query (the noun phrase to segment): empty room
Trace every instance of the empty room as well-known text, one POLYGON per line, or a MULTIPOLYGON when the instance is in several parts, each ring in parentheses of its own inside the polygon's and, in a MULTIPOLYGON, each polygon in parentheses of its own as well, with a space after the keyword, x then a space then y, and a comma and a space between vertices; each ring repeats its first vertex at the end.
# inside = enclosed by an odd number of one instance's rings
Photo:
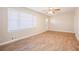
POLYGON ((0 51, 79 51, 79 8, 77 7, 0 7, 0 51))

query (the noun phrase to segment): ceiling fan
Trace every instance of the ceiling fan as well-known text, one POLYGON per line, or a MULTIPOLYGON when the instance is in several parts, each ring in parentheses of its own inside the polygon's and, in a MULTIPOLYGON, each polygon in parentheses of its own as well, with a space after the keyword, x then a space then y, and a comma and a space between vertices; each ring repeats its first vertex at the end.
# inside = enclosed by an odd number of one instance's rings
POLYGON ((47 9, 49 10, 42 10, 48 15, 54 15, 60 12, 62 10, 58 8, 54 8, 50 7, 50 8, 47 9))

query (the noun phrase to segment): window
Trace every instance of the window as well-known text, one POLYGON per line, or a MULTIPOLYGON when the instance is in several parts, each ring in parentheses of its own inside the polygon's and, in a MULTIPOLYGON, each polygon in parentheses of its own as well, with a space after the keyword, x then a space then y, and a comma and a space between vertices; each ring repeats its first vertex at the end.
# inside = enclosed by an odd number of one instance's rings
POLYGON ((8 31, 14 31, 28 28, 32 28, 36 27, 36 16, 26 13, 16 10, 12 9, 8 9, 8 31))
POLYGON ((22 29, 27 27, 28 28, 32 28, 33 26, 34 21, 33 23, 34 20, 32 15, 24 13, 21 13, 20 16, 20 28, 22 29))
POLYGON ((18 30, 18 18, 17 15, 18 17, 18 12, 15 10, 8 10, 8 29, 9 31, 18 30))

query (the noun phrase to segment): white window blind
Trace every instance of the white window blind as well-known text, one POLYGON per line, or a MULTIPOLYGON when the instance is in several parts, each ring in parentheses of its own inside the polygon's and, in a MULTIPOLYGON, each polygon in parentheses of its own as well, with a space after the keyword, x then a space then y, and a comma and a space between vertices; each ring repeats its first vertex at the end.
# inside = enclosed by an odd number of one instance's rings
POLYGON ((8 29, 9 31, 18 30, 18 18, 17 15, 18 17, 18 12, 15 10, 8 10, 8 29))
POLYGON ((32 15, 24 13, 21 13, 20 16, 20 28, 27 28, 25 27, 30 28, 34 27, 33 26, 34 21, 33 23, 34 20, 32 15))
POLYGON ((8 9, 8 31, 14 31, 23 29, 32 28, 36 27, 36 16, 26 13, 16 10, 12 9, 8 9))

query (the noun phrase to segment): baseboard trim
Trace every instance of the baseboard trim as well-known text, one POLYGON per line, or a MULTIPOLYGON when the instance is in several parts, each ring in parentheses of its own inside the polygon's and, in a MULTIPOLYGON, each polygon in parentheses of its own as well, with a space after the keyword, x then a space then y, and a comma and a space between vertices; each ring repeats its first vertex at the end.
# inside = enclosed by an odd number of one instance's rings
POLYGON ((69 33, 76 34, 74 32, 70 32, 64 31, 60 31, 48 30, 49 31, 58 32, 69 33))
POLYGON ((47 31, 43 31, 41 32, 32 34, 32 35, 22 37, 17 39, 11 40, 6 42, 0 43, 0 47, 1 46, 8 44, 21 40, 25 38, 30 38, 28 37, 34 36, 40 34, 44 32, 45 32, 47 31))
POLYGON ((78 41, 79 41, 79 37, 76 33, 75 36, 77 40, 78 41))

